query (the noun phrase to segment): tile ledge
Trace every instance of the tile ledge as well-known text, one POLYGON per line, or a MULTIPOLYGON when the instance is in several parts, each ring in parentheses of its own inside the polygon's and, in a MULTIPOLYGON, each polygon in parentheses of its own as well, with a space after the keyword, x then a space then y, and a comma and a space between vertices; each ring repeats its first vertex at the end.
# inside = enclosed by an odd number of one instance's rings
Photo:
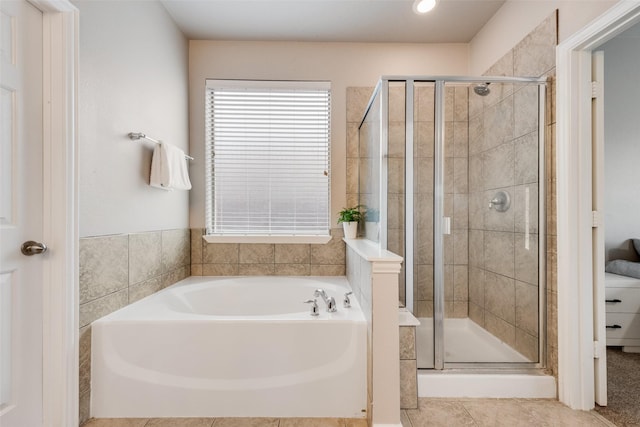
POLYGON ((371 262, 395 263, 400 264, 403 260, 403 258, 390 251, 382 249, 376 243, 364 238, 350 239, 343 238, 344 242, 359 255, 366 260, 371 262))

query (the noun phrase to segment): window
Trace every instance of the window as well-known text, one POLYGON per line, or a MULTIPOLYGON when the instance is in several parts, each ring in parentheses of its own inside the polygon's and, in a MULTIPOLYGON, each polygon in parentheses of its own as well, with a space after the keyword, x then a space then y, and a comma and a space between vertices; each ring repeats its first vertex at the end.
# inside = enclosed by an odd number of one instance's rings
POLYGON ((329 236, 329 201, 330 179, 329 156, 330 120, 330 87, 328 82, 295 82, 207 80, 206 97, 206 219, 207 235, 223 237, 256 236, 271 237, 304 236, 309 238, 329 236))

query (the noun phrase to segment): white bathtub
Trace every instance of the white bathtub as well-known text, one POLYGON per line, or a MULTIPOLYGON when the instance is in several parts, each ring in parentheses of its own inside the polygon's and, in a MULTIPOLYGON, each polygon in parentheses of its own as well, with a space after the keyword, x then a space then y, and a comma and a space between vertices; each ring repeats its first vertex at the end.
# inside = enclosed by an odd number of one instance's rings
POLYGON ((365 417, 366 399, 366 322, 358 302, 352 299, 352 309, 342 307, 343 294, 351 289, 345 277, 191 277, 102 318, 92 324, 92 369, 91 416, 100 418, 119 417, 344 417, 365 417), (338 312, 328 313, 323 301, 319 299, 320 316, 309 316, 310 306, 302 301, 312 298, 315 288, 322 288, 338 302, 338 312))

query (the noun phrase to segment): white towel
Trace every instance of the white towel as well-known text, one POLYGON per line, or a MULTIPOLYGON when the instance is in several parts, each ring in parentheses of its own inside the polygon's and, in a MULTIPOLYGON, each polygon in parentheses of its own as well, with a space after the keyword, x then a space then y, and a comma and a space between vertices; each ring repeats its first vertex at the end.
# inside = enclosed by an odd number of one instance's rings
POLYGON ((170 144, 160 143, 155 146, 152 160, 150 182, 151 186, 167 190, 177 189, 182 190, 190 190, 192 187, 188 176, 187 161, 185 154, 181 149, 170 144))

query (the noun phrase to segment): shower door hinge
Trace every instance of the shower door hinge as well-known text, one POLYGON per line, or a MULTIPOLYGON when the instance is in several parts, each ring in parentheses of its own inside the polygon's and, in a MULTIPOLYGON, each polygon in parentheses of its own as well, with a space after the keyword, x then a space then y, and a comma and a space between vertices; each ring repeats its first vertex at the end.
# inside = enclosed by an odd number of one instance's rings
POLYGON ((595 99, 599 97, 601 93, 601 88, 602 86, 600 82, 596 81, 592 81, 591 84, 591 90, 592 94, 591 95, 592 99, 595 99))
POLYGON ((600 226, 600 219, 599 212, 597 211, 592 211, 592 228, 596 228, 600 226))

